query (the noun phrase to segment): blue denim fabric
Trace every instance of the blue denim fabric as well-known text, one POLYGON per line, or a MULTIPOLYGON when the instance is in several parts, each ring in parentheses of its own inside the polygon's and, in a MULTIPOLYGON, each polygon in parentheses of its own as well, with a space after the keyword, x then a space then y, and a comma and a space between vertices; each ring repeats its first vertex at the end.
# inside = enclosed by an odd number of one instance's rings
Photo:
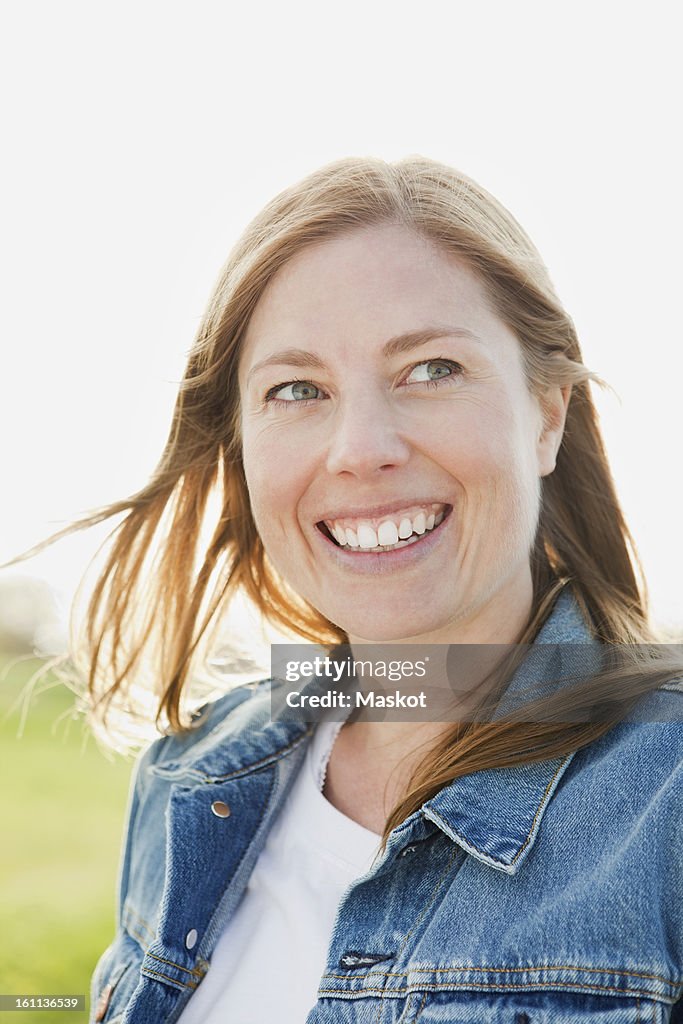
MULTIPOLYGON (((681 832, 683 737, 678 706, 669 714, 670 702, 683 702, 683 693, 675 684, 646 697, 669 720, 620 724, 599 740, 574 754, 540 763, 474 773, 447 786, 392 832, 385 854, 347 890, 339 905, 318 996, 305 1024, 582 1024, 635 1024, 683 1020, 683 948, 683 838, 681 832)), ((206 973, 217 938, 239 902, 270 827, 301 766, 315 725, 270 719, 270 680, 237 688, 203 710, 198 731, 189 737, 166 737, 154 743, 139 761, 132 791, 121 876, 117 936, 98 963, 92 982, 92 1007, 106 988, 109 1005, 102 1020, 124 1024, 172 1024, 206 973), (213 801, 226 802, 232 813, 223 819, 211 812, 213 801)), ((562 593, 536 643, 591 643, 590 635, 571 593, 562 593)), ((509 688, 526 684, 523 665, 509 688)), ((260 1024, 256 989, 253 1022, 260 1024)))

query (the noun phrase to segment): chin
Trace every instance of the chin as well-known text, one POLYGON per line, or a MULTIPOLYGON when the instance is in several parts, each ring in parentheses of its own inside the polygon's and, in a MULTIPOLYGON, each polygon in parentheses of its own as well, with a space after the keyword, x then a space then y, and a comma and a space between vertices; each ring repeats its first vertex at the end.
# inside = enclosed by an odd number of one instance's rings
POLYGON ((414 616, 398 617, 394 615, 380 616, 374 615, 360 616, 356 614, 351 620, 343 621, 335 620, 348 635, 359 642, 376 643, 395 643, 412 640, 438 633, 450 620, 445 616, 439 620, 433 616, 421 618, 414 616))

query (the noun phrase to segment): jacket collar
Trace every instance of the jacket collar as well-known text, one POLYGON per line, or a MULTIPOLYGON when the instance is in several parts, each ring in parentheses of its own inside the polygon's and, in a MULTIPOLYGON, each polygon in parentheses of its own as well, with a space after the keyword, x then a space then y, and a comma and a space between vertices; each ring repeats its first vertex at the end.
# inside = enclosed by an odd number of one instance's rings
MULTIPOLYGON (((574 757, 574 753, 536 763, 479 771, 455 780, 424 805, 421 811, 467 852, 485 864, 512 875, 516 873, 533 846, 545 812, 562 776, 574 757)), ((496 717, 515 707, 515 699, 532 684, 544 682, 549 661, 553 663, 552 678, 570 675, 575 662, 571 652, 595 652, 599 642, 593 639, 576 601, 568 588, 557 599, 549 617, 536 638, 535 645, 549 645, 547 651, 532 650, 533 657, 524 662, 513 676, 496 717)))

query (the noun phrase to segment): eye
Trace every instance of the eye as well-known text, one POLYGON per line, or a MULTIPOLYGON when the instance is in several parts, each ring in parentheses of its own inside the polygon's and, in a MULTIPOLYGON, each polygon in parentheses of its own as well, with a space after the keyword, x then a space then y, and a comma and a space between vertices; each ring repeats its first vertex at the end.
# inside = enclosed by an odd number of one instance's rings
POLYGON ((320 389, 310 381, 297 380, 286 383, 279 384, 269 390, 265 397, 267 401, 285 404, 313 400, 320 397, 322 393, 320 389))
POLYGON ((408 376, 403 383, 436 383, 442 379, 456 376, 462 371, 462 367, 458 364, 450 360, 444 359, 434 359, 424 361, 415 365, 408 376))

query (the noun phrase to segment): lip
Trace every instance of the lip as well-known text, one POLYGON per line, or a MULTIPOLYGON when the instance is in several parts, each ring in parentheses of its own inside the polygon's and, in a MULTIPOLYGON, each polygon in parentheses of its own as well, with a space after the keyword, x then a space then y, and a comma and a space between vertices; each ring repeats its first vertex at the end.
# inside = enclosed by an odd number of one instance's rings
MULTIPOLYGON (((432 551, 440 545, 446 533, 445 527, 450 523, 453 506, 444 502, 449 507, 440 525, 422 535, 420 539, 412 544, 392 551, 378 552, 365 551, 357 548, 350 549, 338 546, 315 525, 314 530, 317 541, 327 556, 332 558, 340 568, 364 575, 382 575, 415 565, 430 555, 432 551)), ((384 511, 373 513, 377 515, 388 514, 384 511)))
POLYGON ((373 506, 347 506, 327 511, 318 516, 317 523, 325 520, 346 519, 369 519, 393 515, 415 506, 428 506, 432 504, 442 504, 450 507, 450 503, 440 498, 431 497, 409 498, 402 497, 400 501, 373 506))

